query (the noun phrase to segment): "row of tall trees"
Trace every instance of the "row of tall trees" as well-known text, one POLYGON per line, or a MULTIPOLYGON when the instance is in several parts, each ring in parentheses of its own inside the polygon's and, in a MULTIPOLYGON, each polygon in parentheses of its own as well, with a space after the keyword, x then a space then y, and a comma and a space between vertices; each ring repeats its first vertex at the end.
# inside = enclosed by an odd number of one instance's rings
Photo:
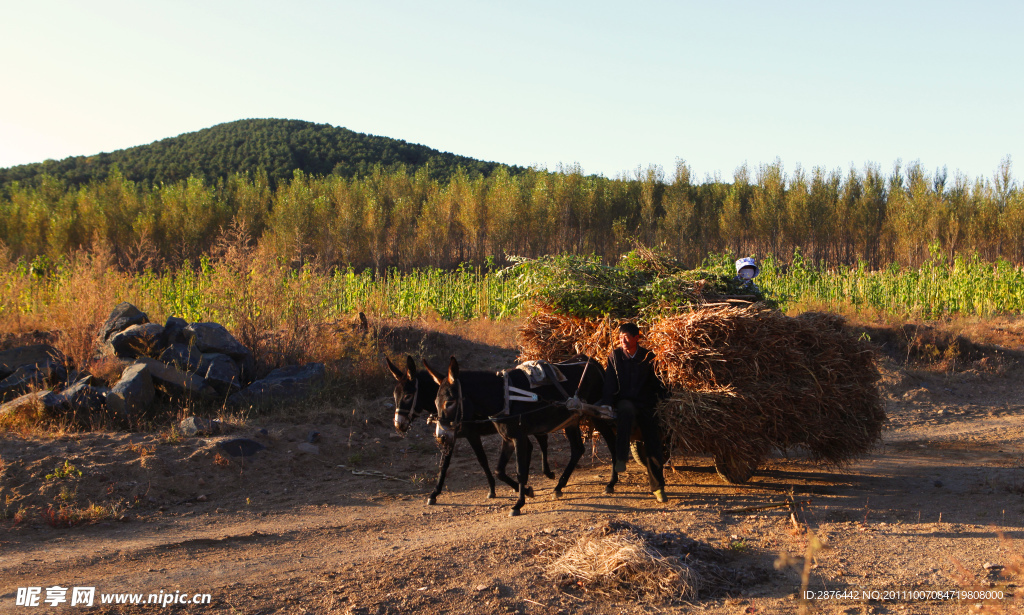
POLYGON ((242 229, 287 261, 383 268, 441 267, 555 253, 595 253, 613 261, 636 241, 662 247, 693 266, 710 253, 771 254, 785 262, 797 247, 810 260, 847 264, 863 260, 876 269, 892 263, 916 267, 937 249, 944 256, 976 252, 985 259, 1003 258, 1024 264, 1024 198, 1006 158, 992 179, 949 176, 945 169, 929 174, 916 162, 884 172, 876 165, 840 170, 796 168, 788 174, 780 161, 736 171, 730 183, 711 177, 696 182, 688 165, 680 160, 670 178, 656 166, 614 179, 583 175, 578 167, 515 173, 500 168, 488 176, 458 171, 448 180, 433 178, 426 167, 415 171, 376 169, 363 177, 313 176, 297 171, 290 180, 272 185, 266 174, 236 174, 211 182, 196 177, 152 186, 133 182, 118 173, 75 187, 48 175, 28 186, 12 182, 0 194, 0 238, 14 257, 57 259, 73 251, 103 248, 114 253, 125 268, 173 266, 207 255, 226 228, 242 229))

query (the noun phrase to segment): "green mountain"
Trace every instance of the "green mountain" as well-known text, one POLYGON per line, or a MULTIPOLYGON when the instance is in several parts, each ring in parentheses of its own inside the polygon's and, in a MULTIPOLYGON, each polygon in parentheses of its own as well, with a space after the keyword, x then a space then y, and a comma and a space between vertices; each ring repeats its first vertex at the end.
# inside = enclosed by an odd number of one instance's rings
POLYGON ((106 178, 115 165, 127 179, 146 184, 178 182, 193 175, 212 181, 234 173, 253 174, 264 170, 273 184, 291 178, 297 168, 308 174, 321 175, 335 174, 348 177, 365 175, 378 165, 389 171, 402 166, 413 172, 427 165, 432 178, 447 179, 461 166, 471 175, 488 175, 502 166, 517 174, 522 168, 455 155, 401 140, 359 133, 345 128, 296 120, 266 119, 246 119, 219 125, 140 146, 89 156, 78 156, 0 169, 0 186, 16 181, 34 185, 43 174, 48 174, 74 186, 106 178))

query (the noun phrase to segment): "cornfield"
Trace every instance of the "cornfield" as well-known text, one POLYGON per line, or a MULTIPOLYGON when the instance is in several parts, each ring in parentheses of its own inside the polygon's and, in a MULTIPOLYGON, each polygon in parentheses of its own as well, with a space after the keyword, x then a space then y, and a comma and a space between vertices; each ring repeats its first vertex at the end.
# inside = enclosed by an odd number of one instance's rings
POLYGON ((903 269, 895 264, 881 271, 869 271, 865 266, 829 268, 806 263, 798 254, 785 270, 769 258, 764 261, 758 282, 768 295, 776 299, 784 310, 803 304, 811 304, 820 309, 852 308, 855 312, 868 309, 889 315, 930 319, 956 315, 988 317, 997 314, 1024 314, 1024 268, 1016 267, 1007 261, 987 262, 975 256, 968 258, 957 256, 951 264, 936 258, 925 262, 919 269, 903 269))
MULTIPOLYGON (((102 317, 116 302, 131 301, 156 319, 174 315, 191 321, 210 320, 232 327, 242 317, 270 316, 279 325, 299 317, 324 322, 346 318, 361 310, 372 317, 436 318, 453 321, 518 317, 531 304, 527 279, 477 268, 393 270, 376 273, 372 270, 292 268, 272 258, 237 259, 233 261, 203 259, 198 266, 156 273, 128 274, 88 257, 79 257, 42 272, 23 261, 0 260, 0 331, 53 327, 50 316, 55 310, 82 313, 67 306, 88 301, 95 302, 102 317)), ((864 266, 828 268, 807 263, 798 256, 786 267, 766 258, 757 282, 766 295, 776 300, 783 311, 807 309, 854 312, 864 310, 901 317, 935 318, 958 315, 1024 314, 1024 269, 1005 261, 987 262, 977 258, 956 258, 952 264, 936 258, 913 270, 894 267, 872 272, 864 266)), ((717 257, 719 270, 729 260, 717 257)))

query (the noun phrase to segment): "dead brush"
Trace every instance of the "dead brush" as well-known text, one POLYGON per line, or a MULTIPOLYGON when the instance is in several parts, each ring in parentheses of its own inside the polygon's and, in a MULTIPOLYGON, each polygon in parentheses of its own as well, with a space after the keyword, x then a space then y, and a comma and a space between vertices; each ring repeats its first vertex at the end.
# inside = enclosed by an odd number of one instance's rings
POLYGON ((154 455, 156 450, 156 445, 152 444, 148 445, 140 442, 131 442, 128 448, 135 453, 141 458, 145 458, 154 455))
POLYGON ((112 385, 118 381, 125 369, 130 363, 129 361, 112 356, 96 358, 91 365, 90 373, 99 381, 112 385))
POLYGON ((32 327, 37 319, 33 317, 26 317, 23 309, 25 298, 31 296, 31 279, 18 270, 18 263, 13 259, 10 248, 0 241, 0 331, 11 333, 20 333, 32 327))
POLYGON ((127 292, 128 276, 106 266, 97 257, 81 252, 72 256, 62 275, 54 278, 54 286, 47 301, 48 329, 58 331, 56 347, 64 353, 73 367, 82 370, 90 370, 96 358, 96 333, 109 314, 111 305, 116 305, 118 297, 127 292))
POLYGON ((117 513, 118 505, 112 505, 104 506, 92 503, 84 507, 79 506, 72 503, 64 503, 55 508, 52 504, 40 513, 43 522, 53 528, 62 529, 115 517, 117 513))
POLYGON ((577 585, 588 591, 607 596, 623 595, 639 599, 656 599, 665 600, 676 598, 695 600, 705 583, 699 574, 676 557, 665 555, 648 542, 645 536, 627 524, 608 524, 582 537, 546 566, 547 576, 564 585, 577 585))
POLYGON ((348 337, 350 327, 336 325, 330 316, 333 303, 328 283, 330 276, 312 264, 295 269, 280 260, 264 245, 256 245, 244 225, 236 222, 223 233, 215 246, 209 302, 214 312, 222 315, 223 323, 255 356, 259 377, 280 366, 313 361, 328 362, 342 358, 353 345, 348 337))

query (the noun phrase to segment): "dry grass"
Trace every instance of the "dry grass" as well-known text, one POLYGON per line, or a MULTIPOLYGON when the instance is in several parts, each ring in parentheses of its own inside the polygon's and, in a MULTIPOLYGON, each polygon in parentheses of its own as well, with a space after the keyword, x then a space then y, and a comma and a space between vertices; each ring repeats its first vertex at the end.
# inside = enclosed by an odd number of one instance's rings
POLYGON ((695 600, 704 584, 699 574, 676 557, 664 554, 652 545, 644 533, 626 524, 609 524, 582 536, 546 567, 548 576, 563 584, 576 584, 589 591, 604 595, 624 595, 639 599, 660 599, 681 598, 685 600, 695 600))
POLYGON ((64 275, 49 283, 33 283, 30 277, 18 274, 16 264, 11 262, 5 248, 0 245, 0 279, 3 283, 0 295, 0 331, 9 336, 35 331, 51 332, 54 338, 52 342, 68 359, 69 367, 85 370, 89 369, 94 359, 94 340, 96 331, 120 296, 127 292, 129 277, 113 268, 107 254, 100 252, 89 254, 82 252, 70 256, 63 268, 64 275))
POLYGON ((41 511, 40 516, 43 522, 54 528, 67 528, 117 517, 124 508, 124 504, 116 504, 102 505, 91 503, 83 507, 70 503, 62 503, 55 507, 51 505, 41 511))
POLYGON ((567 590, 575 589, 605 595, 616 595, 653 602, 683 602, 732 594, 769 580, 770 573, 752 562, 740 560, 735 552, 716 548, 673 531, 653 532, 624 521, 611 521, 576 537, 555 538, 543 545, 537 554, 547 576, 567 590))

